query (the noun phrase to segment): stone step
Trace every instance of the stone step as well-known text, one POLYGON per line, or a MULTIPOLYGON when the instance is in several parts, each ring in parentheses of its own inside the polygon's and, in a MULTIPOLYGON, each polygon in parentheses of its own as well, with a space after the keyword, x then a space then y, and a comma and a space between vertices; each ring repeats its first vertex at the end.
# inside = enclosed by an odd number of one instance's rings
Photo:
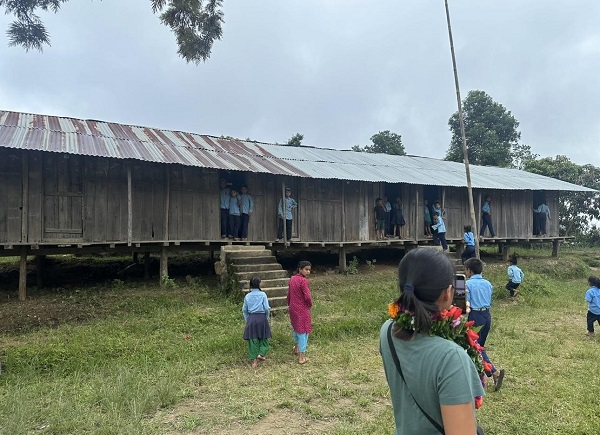
POLYGON ((248 272, 255 272, 258 274, 263 271, 267 271, 282 270, 282 268, 280 264, 276 262, 274 262, 267 264, 249 264, 239 265, 235 263, 233 265, 233 269, 235 273, 248 272))
MULTIPOLYGON (((282 287, 287 288, 289 281, 288 277, 284 278, 264 279, 259 276, 261 279, 261 287, 265 288, 282 287)), ((241 279, 237 278, 241 289, 245 290, 249 288, 249 279, 241 279)))
POLYGON ((230 260, 236 265, 255 264, 261 264, 278 263, 275 257, 271 255, 262 255, 264 256, 242 257, 235 257, 230 260))
POLYGON ((264 249, 261 250, 255 250, 233 251, 228 251, 226 252, 227 258, 232 259, 252 257, 261 257, 267 255, 265 254, 271 251, 267 251, 264 249))
POLYGON ((264 245, 253 245, 249 246, 245 245, 228 245, 221 247, 222 251, 228 252, 239 251, 258 251, 260 250, 265 251, 266 249, 264 245))
MULTIPOLYGON (((286 286, 281 286, 277 287, 267 287, 261 288, 262 291, 266 293, 269 299, 273 297, 287 296, 288 287, 286 286)), ((249 289, 243 289, 244 294, 247 294, 249 291, 249 289)))
POLYGON ((272 310, 283 309, 287 309, 287 297, 285 296, 281 296, 277 297, 269 297, 269 304, 272 310))
POLYGON ((239 281, 245 280, 249 280, 253 277, 258 276, 262 281, 267 280, 281 278, 287 279, 290 276, 286 270, 279 269, 281 270, 252 271, 248 272, 235 272, 235 275, 239 281))

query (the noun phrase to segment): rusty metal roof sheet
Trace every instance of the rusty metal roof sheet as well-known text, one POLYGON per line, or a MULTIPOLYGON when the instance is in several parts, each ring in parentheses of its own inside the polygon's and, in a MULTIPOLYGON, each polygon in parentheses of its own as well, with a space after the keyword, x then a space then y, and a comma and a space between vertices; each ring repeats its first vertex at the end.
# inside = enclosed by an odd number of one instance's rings
MULTIPOLYGON (((146 161, 227 170, 256 172, 300 177, 460 187, 466 185, 464 164, 430 158, 411 156, 396 156, 306 147, 293 147, 221 138, 177 131, 172 131, 98 121, 4 111, 0 111, 0 146, 2 147, 146 161)), ((472 165, 470 170, 473 188, 513 190, 595 191, 590 189, 551 178, 514 169, 476 166, 472 165)))

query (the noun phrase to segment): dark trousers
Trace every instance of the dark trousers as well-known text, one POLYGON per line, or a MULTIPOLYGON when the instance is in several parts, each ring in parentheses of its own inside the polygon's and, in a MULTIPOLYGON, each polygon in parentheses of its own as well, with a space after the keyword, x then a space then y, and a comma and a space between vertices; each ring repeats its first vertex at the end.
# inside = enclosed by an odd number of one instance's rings
MULTIPOLYGON (((492 320, 490 310, 480 311, 471 310, 468 317, 468 321, 474 321, 474 327, 481 326, 479 333, 478 343, 482 346, 484 346, 491 327, 492 320)), ((487 355, 486 351, 484 349, 482 352, 482 358, 487 362, 493 366, 490 372, 485 374, 489 377, 497 371, 495 367, 487 355)))
POLYGON ((538 234, 541 235, 546 235, 547 233, 547 228, 546 230, 547 222, 547 217, 545 213, 539 213, 538 220, 538 234))
POLYGON ((511 297, 514 297, 515 292, 519 286, 521 284, 519 283, 515 283, 511 281, 508 281, 507 285, 505 287, 509 292, 511 297))
POLYGON ((462 263, 464 264, 467 259, 476 257, 475 252, 475 247, 470 245, 467 245, 461 256, 462 263))
POLYGON ((220 211, 220 225, 221 237, 225 237, 230 234, 229 233, 228 229, 229 215, 229 211, 230 210, 221 208, 220 211))
POLYGON ((391 235, 392 231, 391 224, 391 212, 386 212, 385 215, 385 235, 391 235))
POLYGON ((448 245, 445 236, 445 232, 441 233, 435 233, 433 234, 433 238, 435 245, 439 245, 441 244, 444 250, 444 251, 448 250, 448 245))
POLYGON ((592 313, 592 312, 588 310, 587 317, 587 329, 588 331, 593 333, 594 331, 594 322, 598 321, 599 325, 600 325, 600 315, 592 313))
POLYGON ((237 238, 239 234, 241 223, 241 216, 239 215, 231 215, 230 213, 229 218, 229 226, 230 232, 228 235, 229 237, 233 237, 237 238))
MULTIPOLYGON (((286 219, 285 222, 286 233, 286 237, 288 241, 291 239, 292 235, 292 220, 290 219, 286 219)), ((283 219, 279 218, 278 221, 278 229, 277 238, 282 240, 283 236, 283 219)))
POLYGON ((490 236, 495 238, 495 233, 493 228, 491 216, 489 213, 483 213, 482 216, 482 226, 480 232, 480 236, 484 236, 485 234, 486 227, 489 227, 490 236))
POLYGON ((240 235, 239 233, 240 238, 244 238, 244 239, 248 237, 249 215, 250 214, 244 214, 244 212, 241 216, 241 222, 240 235))

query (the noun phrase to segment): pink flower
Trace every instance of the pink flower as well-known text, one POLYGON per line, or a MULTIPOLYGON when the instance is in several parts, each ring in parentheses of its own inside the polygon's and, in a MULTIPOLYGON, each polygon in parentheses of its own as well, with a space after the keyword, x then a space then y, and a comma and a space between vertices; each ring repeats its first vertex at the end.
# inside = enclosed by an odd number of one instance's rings
POLYGON ((461 321, 461 320, 462 319, 458 318, 454 320, 451 325, 454 329, 455 328, 460 325, 461 321))

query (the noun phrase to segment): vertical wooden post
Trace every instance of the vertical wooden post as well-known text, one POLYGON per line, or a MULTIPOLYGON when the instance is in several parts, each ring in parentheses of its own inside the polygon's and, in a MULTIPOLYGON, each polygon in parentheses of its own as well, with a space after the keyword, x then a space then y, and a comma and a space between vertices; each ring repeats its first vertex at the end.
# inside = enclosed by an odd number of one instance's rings
POLYGON ((164 221, 163 240, 168 243, 169 239, 169 219, 170 197, 170 176, 169 165, 165 165, 165 177, 166 181, 165 186, 164 214, 164 221))
POLYGON ((347 269, 346 254, 346 248, 347 247, 343 246, 339 248, 339 272, 342 273, 346 273, 347 269))
POLYGON ((343 180, 341 180, 342 185, 341 200, 342 204, 341 205, 341 241, 346 241, 346 207, 345 194, 347 181, 343 180))
POLYGON ((127 238, 128 246, 131 246, 132 242, 132 199, 132 179, 131 166, 131 162, 127 162, 127 210, 128 214, 127 227, 127 238))
POLYGON ((209 257, 211 262, 214 262, 215 258, 214 252, 215 252, 212 248, 209 252, 209 257))
POLYGON ((419 228, 421 227, 420 222, 420 216, 422 216, 423 215, 422 210, 420 203, 419 196, 419 187, 415 185, 415 238, 415 242, 418 242, 419 236, 419 228))
POLYGON ((552 253, 552 257, 558 257, 559 252, 560 242, 557 238, 556 240, 553 240, 553 246, 552 253))
POLYGON ((167 247, 163 246, 161 249, 160 260, 160 285, 163 286, 165 285, 165 279, 167 279, 169 275, 168 274, 168 260, 167 247))
POLYGON ((150 254, 147 252, 145 252, 144 255, 144 278, 145 280, 149 280, 150 278, 150 254))
POLYGON ((135 265, 136 264, 139 262, 139 254, 136 250, 132 255, 132 261, 135 265))
MULTIPOLYGON (((283 238, 285 246, 287 247, 287 242, 288 242, 287 238, 286 223, 286 206, 285 197, 286 199, 285 192, 285 181, 286 180, 282 179, 282 197, 281 201, 282 209, 282 214, 283 238)), ((279 222, 278 220, 278 224, 279 226, 279 222)), ((279 215, 278 218, 279 220, 279 215)))
POLYGON ((508 261, 509 257, 509 254, 510 246, 507 242, 506 244, 502 244, 501 252, 503 261, 508 261))
POLYGON ((21 243, 27 243, 28 239, 28 226, 29 204, 29 158, 27 150, 22 150, 22 196, 21 219, 21 243))
POLYGON ((27 247, 23 245, 24 246, 20 246, 20 252, 19 275, 19 301, 25 301, 27 294, 26 295, 27 289, 27 247))
POLYGON ((37 255, 35 259, 36 266, 37 280, 36 284, 38 289, 39 289, 43 288, 44 284, 44 268, 45 256, 43 255, 37 255))

